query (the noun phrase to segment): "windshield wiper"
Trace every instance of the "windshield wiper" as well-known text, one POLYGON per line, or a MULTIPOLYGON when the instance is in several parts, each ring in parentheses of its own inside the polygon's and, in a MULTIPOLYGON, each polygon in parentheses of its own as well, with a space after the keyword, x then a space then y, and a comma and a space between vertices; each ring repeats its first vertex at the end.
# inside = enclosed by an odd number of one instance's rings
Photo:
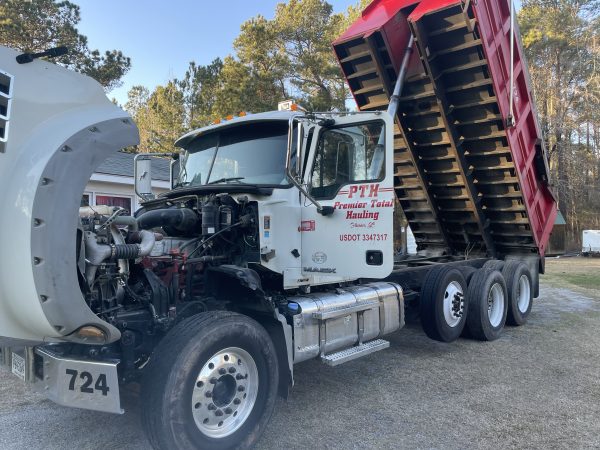
POLYGON ((221 178, 207 183, 207 185, 219 183, 224 182, 233 181, 237 181, 245 179, 245 177, 228 177, 230 178, 224 177, 226 178, 221 178))

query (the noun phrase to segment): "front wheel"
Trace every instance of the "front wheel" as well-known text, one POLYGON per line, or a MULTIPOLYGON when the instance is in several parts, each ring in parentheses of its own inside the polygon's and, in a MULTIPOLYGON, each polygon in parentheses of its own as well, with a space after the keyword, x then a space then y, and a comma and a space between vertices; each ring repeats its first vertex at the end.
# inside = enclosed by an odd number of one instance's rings
POLYGON ((274 346, 266 330, 254 320, 242 315, 223 311, 216 311, 199 314, 181 322, 165 337, 154 351, 142 384, 142 419, 149 439, 153 447, 159 449, 179 449, 188 448, 211 449, 249 448, 258 440, 271 416, 274 407, 278 385, 278 365, 274 346))

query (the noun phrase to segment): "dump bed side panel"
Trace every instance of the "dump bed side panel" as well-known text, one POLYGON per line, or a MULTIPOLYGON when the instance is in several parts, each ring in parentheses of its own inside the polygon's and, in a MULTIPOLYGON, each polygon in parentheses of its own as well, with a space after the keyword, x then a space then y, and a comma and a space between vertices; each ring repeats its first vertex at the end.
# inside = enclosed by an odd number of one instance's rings
MULTIPOLYGON (((535 103, 526 60, 521 42, 518 24, 515 18, 514 25, 514 82, 512 87, 514 99, 513 111, 515 126, 508 129, 509 144, 520 182, 535 240, 541 255, 545 252, 557 213, 556 199, 548 184, 549 180, 549 170, 535 103)), ((488 62, 498 100, 500 111, 505 118, 509 115, 510 63, 510 4, 505 0, 484 0, 473 3, 472 10, 482 36, 482 43, 488 62)))
POLYGON ((396 134, 394 164, 396 194, 411 226, 420 249, 446 250, 453 253, 477 252, 495 256, 517 253, 544 253, 556 212, 555 200, 547 185, 547 167, 525 65, 518 39, 515 46, 515 126, 507 129, 505 125, 509 110, 510 15, 507 0, 489 0, 465 5, 457 0, 424 0, 420 2, 376 0, 344 35, 334 43, 334 48, 360 110, 386 109, 410 33, 416 37, 416 51, 411 60, 396 120, 396 134))

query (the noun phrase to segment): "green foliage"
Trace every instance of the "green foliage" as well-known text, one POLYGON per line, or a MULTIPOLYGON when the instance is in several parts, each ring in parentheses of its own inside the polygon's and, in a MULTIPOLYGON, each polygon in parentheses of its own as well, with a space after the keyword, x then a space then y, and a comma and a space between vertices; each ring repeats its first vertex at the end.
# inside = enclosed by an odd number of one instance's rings
POLYGON ((137 124, 140 131, 140 140, 139 151, 146 152, 163 152, 168 153, 174 150, 173 144, 184 132, 185 111, 183 94, 179 87, 174 81, 170 81, 166 86, 159 86, 150 95, 148 90, 141 86, 134 86, 129 92, 129 99, 126 105, 137 124))
POLYGON ((580 229, 600 227, 600 52, 600 1, 593 0, 525 0, 518 16, 542 128, 549 155, 552 178, 558 194, 559 206, 566 218, 571 242, 577 242, 580 238, 580 229))
POLYGON ((102 53, 98 50, 89 50, 86 36, 80 34, 76 28, 80 20, 80 11, 78 6, 68 1, 46 0, 2 0, 0 7, 0 44, 8 46, 24 52, 39 52, 55 47, 65 45, 71 50, 68 54, 52 61, 93 77, 109 91, 120 85, 120 80, 129 70, 131 63, 130 59, 117 50, 107 51, 102 53))
POLYGON ((198 66, 195 62, 191 61, 183 79, 177 82, 179 88, 182 92, 186 115, 186 126, 189 128, 196 128, 207 124, 214 120, 214 110, 217 100, 217 96, 222 84, 221 75, 223 67, 223 63, 221 59, 217 58, 210 64, 206 66, 198 66))

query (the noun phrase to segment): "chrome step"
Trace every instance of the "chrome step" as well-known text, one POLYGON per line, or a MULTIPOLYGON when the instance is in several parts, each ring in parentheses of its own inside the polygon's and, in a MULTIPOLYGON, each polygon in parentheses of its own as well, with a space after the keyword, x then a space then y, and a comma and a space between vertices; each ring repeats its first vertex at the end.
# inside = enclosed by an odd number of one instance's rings
POLYGON ((390 342, 382 339, 377 339, 372 341, 347 349, 326 355, 321 356, 322 362, 331 366, 336 366, 359 358, 380 350, 386 349, 390 346, 390 342))

